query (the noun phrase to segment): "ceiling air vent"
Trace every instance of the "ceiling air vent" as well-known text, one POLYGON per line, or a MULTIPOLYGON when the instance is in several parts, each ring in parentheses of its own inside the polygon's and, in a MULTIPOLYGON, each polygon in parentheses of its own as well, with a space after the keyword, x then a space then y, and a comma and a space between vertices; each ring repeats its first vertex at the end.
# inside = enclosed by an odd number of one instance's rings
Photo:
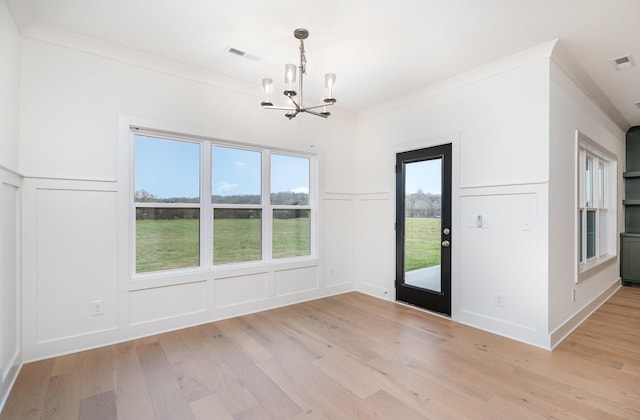
POLYGON ((246 55, 246 52, 236 49, 232 47, 231 46, 228 50, 228 52, 235 55, 240 56, 242 57, 246 55))
POLYGON ((616 58, 611 59, 612 64, 616 70, 621 70, 633 67, 635 66, 635 62, 632 56, 632 55, 629 54, 624 56, 616 58))
POLYGON ((231 47, 229 47, 225 50, 229 53, 233 55, 256 61, 259 60, 259 57, 241 50, 231 47))

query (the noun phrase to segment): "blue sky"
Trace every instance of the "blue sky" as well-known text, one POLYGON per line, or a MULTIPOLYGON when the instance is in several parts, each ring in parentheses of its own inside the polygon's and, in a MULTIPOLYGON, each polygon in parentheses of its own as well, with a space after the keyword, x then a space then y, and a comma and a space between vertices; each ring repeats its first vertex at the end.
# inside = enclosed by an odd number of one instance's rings
POLYGON ((230 195, 260 195, 261 188, 260 184, 261 180, 261 153, 256 151, 243 150, 224 147, 214 146, 212 154, 212 194, 225 196, 230 195))
POLYGON ((441 175, 442 169, 441 167, 442 159, 435 159, 410 163, 405 165, 405 180, 405 194, 411 194, 417 192, 420 188, 424 193, 441 194, 441 175))
MULTIPOLYGON (((166 140, 136 135, 135 152, 135 191, 143 189, 160 198, 185 197, 199 197, 199 155, 202 144, 179 141, 166 140)), ((212 154, 212 195, 260 195, 261 154, 255 151, 236 149, 228 147, 214 146, 212 154)), ((271 155, 271 178, 272 192, 292 191, 309 193, 309 159, 275 154, 271 155)))
POLYGON ((164 140, 141 136, 135 136, 135 191, 143 189, 159 198, 186 197, 199 197, 199 162, 200 144, 178 141, 164 140))

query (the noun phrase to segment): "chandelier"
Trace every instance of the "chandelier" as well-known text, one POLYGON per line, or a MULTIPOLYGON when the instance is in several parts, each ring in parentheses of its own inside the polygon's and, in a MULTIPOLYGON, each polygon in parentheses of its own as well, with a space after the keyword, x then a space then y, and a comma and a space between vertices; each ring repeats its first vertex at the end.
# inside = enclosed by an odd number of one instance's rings
POLYGON ((288 112, 284 115, 291 120, 300 113, 307 113, 325 118, 332 114, 327 111, 327 107, 332 105, 337 101, 333 96, 333 89, 336 79, 336 75, 332 73, 325 74, 325 96, 321 104, 305 107, 303 101, 303 78, 306 73, 306 59, 304 45, 304 40, 308 38, 309 32, 305 29, 296 29, 294 32, 294 37, 300 40, 300 63, 298 67, 294 64, 285 64, 285 77, 284 77, 286 88, 283 93, 287 98, 288 102, 288 106, 274 106, 270 99, 273 85, 273 80, 265 77, 262 81, 262 86, 266 96, 266 101, 261 102, 261 106, 266 109, 284 110, 288 112), (294 90, 296 79, 298 72, 298 91, 294 90))

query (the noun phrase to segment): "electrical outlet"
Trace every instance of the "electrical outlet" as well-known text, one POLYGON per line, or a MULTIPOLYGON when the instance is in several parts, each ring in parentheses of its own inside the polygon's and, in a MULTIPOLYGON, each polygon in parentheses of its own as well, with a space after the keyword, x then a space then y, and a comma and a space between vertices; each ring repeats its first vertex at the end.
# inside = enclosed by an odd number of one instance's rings
POLYGON ((495 306, 502 307, 504 307, 504 295, 501 293, 496 293, 494 297, 494 302, 495 306))
POLYGON ((104 315, 104 301, 102 300, 95 300, 91 302, 91 315, 93 316, 97 316, 104 315))
POLYGON ((575 302, 576 296, 575 289, 572 289, 572 302, 575 302))
POLYGON ((329 267, 327 271, 328 271, 328 277, 334 277, 335 273, 335 271, 333 267, 329 267))

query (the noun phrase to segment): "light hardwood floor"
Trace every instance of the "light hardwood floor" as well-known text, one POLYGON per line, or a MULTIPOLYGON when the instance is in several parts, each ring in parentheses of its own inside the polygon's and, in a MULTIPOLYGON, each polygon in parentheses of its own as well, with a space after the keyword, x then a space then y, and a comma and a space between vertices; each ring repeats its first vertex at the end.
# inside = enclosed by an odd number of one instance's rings
POLYGON ((640 289, 622 288, 552 353, 406 307, 355 293, 350 293, 51 359, 24 365, 0 419, 171 419, 416 419, 421 418, 452 419, 486 418, 495 419, 520 419, 525 418, 584 419, 607 418, 640 419, 640 289))

